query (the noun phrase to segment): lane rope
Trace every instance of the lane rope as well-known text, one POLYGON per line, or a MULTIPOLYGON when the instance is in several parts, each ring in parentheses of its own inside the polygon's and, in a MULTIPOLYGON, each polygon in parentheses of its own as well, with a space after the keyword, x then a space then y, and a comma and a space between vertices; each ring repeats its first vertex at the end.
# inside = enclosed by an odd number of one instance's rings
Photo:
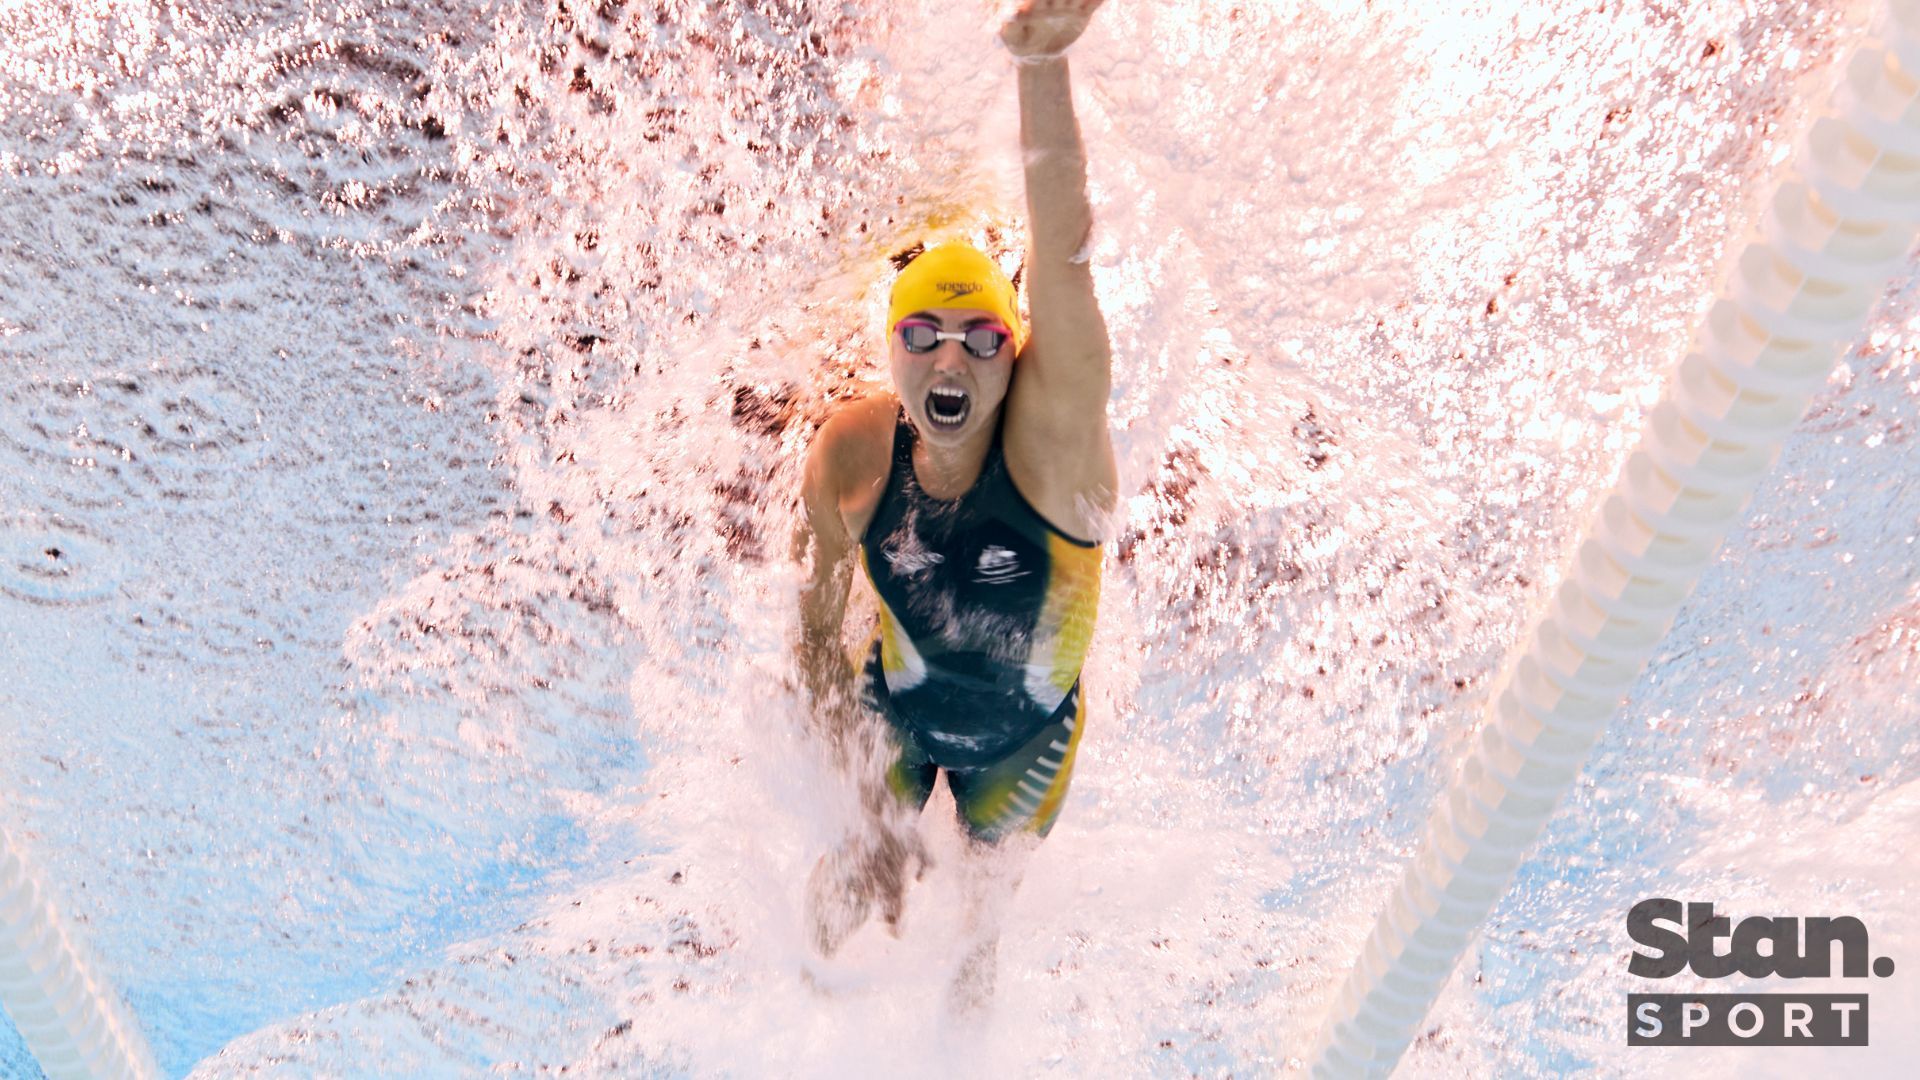
POLYGON ((5 829, 0 827, 0 1002, 49 1080, 149 1080, 160 1074, 144 1039, 113 992, 95 976, 24 855, 5 829))
POLYGON ((1689 353, 1673 371, 1618 479, 1590 522, 1548 610, 1497 682, 1479 735, 1427 822, 1423 838, 1341 987, 1307 1060, 1315 1077, 1384 1076, 1392 1071, 1432 1004, 1620 705, 1841 353, 1857 341, 1887 284, 1911 274, 1908 259, 1920 222, 1920 0, 1892 0, 1882 12, 1880 33, 1853 52, 1839 85, 1796 149, 1791 171, 1767 203, 1760 234, 1746 241, 1689 353))

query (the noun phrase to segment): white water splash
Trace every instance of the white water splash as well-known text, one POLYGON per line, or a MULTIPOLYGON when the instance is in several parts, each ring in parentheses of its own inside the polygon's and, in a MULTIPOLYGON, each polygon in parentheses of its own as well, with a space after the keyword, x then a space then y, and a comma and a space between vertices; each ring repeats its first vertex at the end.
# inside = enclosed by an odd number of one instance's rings
MULTIPOLYGON (((831 401, 884 381, 876 332, 891 253, 946 233, 970 234, 1017 266, 1022 204, 1012 78, 987 9, 904 4, 875 15, 824 3, 467 5, 399 0, 334 8, 0 7, 0 767, 7 820, 64 895, 172 1072, 202 1075, 455 1075, 606 1068, 625 1075, 1265 1074, 1311 1034, 1514 640, 1684 339, 1826 63, 1861 31, 1855 5, 1483 4, 1441 20, 1364 4, 1110 4, 1072 57, 1098 223, 1088 254, 1116 345, 1114 417, 1130 516, 1109 557, 1086 737, 1066 815, 1027 871, 1002 946, 1000 999, 984 1031, 956 1030, 941 1011, 959 890, 949 802, 922 820, 938 865, 913 891, 903 940, 865 931, 824 997, 801 982, 800 884, 851 808, 800 733, 786 655, 796 580, 787 556, 799 459, 831 401)), ((1911 875, 1873 873, 1832 852, 1897 841, 1915 776, 1915 346, 1911 290, 1896 297, 1808 419, 1406 1060, 1414 1075, 1637 1073, 1663 1064, 1624 1048, 1623 912, 1640 895, 1712 896, 1752 913, 1859 913, 1894 956, 1916 933, 1911 875)), ((1906 972, 1872 989, 1890 1011, 1913 998, 1906 972)), ((1710 1076, 1757 1066, 1733 1052, 1699 1062, 1710 1076)), ((0 1074, 31 1066, 0 1036, 0 1074)), ((1879 1040, 1851 1069, 1896 1061, 1879 1040)))

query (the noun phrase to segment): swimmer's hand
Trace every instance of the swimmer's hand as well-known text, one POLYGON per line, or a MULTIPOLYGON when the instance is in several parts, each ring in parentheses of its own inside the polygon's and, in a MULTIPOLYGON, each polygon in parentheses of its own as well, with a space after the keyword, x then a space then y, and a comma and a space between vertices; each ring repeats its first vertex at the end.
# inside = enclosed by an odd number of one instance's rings
POLYGON ((891 935, 899 937, 906 889, 910 881, 918 881, 931 863, 916 833, 876 824, 872 834, 853 837, 820 859, 809 881, 807 901, 815 946, 822 956, 832 956, 844 941, 864 924, 876 906, 891 935))
POLYGON ((1016 58, 1037 61, 1061 56, 1081 35, 1104 0, 1027 0, 1001 28, 1000 37, 1004 45, 1016 58))
POLYGON ((871 850, 868 872, 880 909, 881 919, 893 936, 899 937, 907 885, 924 877, 930 861, 917 833, 882 827, 871 850))

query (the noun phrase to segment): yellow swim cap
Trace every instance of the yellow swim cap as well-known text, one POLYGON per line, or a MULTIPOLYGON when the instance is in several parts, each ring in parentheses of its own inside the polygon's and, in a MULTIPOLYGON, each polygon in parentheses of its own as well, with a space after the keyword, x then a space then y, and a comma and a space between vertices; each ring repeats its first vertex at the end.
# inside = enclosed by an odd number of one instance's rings
POLYGON ((988 311, 1000 317, 1011 332, 1016 352, 1024 340, 1024 326, 1020 323, 1014 287, 998 266, 982 252, 964 243, 947 243, 926 250, 901 271, 892 286, 887 327, 889 335, 901 319, 917 311, 943 307, 972 308, 988 311))

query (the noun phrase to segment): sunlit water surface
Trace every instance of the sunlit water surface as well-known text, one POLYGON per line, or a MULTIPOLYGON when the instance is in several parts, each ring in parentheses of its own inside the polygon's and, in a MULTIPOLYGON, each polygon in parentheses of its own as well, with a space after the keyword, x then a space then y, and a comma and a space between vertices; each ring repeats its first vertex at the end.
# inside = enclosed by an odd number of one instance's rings
MULTIPOLYGON (((996 1011, 973 1029, 945 1019, 958 842, 940 803, 922 824, 939 864, 913 894, 904 939, 856 938, 826 995, 801 982, 800 882, 849 818, 848 801, 802 736, 790 669, 796 467, 831 401, 884 384, 878 328, 891 254, 923 240, 966 235, 1017 266, 1023 226, 1012 75, 985 5, 783 3, 0 4, 0 806, 174 1075, 280 1075, 1263 1075, 1305 1048, 1518 637, 1622 458, 1830 70, 1868 25, 1865 4, 1480 3, 1426 22, 1403 4, 1111 2, 1073 58, 1099 224, 1091 254, 1118 365, 1112 408, 1127 495, 1088 677, 1092 718, 1066 815, 1030 868, 1005 934, 996 1011)), ((1404 1060, 1411 1076, 1805 1069, 1793 1055, 1627 1050, 1624 910, 1647 894, 1712 899, 1743 913, 1859 914, 1904 967, 1874 991, 1875 1048, 1843 1061, 1864 1074, 1911 1058, 1915 1017, 1920 623, 1913 536, 1920 530, 1920 304, 1902 287, 1837 370, 1404 1060)), ((34 1072, 11 1029, 2 1031, 0 1075, 34 1072)))

